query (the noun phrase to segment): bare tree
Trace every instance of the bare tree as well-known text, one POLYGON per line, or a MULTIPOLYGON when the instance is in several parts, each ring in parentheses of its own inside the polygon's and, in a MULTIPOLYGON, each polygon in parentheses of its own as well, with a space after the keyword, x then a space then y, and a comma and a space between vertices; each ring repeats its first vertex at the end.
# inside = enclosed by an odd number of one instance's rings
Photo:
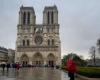
POLYGON ((98 39, 97 42, 97 46, 98 54, 100 54, 100 39, 98 39))
POLYGON ((91 60, 92 59, 93 60, 93 64, 96 65, 96 53, 95 55, 96 50, 94 46, 93 45, 90 49, 91 60))

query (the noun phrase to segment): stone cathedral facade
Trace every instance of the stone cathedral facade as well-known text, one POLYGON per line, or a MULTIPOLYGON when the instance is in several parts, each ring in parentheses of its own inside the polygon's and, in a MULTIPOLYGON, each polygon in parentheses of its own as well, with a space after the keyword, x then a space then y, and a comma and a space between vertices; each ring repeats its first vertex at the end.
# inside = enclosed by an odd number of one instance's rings
POLYGON ((55 65, 60 66, 61 64, 61 45, 59 33, 59 29, 58 16, 58 11, 56 6, 48 6, 44 8, 43 15, 43 23, 41 24, 36 24, 36 17, 35 12, 33 7, 26 7, 22 6, 20 7, 19 16, 19 22, 17 26, 17 34, 16 47, 15 62, 18 62, 25 66, 26 65, 31 64, 29 65, 38 66, 57 66, 55 65))

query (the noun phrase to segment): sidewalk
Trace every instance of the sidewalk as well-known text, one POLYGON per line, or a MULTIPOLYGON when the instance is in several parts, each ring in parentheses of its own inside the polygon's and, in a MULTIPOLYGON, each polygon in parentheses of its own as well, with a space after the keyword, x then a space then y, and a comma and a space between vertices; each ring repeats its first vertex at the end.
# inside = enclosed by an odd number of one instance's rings
POLYGON ((76 73, 77 77, 77 80, 100 80, 100 78, 90 78, 77 74, 76 73))

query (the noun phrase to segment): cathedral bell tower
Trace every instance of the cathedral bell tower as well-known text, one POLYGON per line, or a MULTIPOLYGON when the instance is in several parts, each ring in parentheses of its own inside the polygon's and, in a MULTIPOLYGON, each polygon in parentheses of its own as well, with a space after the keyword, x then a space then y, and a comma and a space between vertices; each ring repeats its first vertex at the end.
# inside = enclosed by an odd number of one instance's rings
POLYGON ((52 25, 56 24, 54 25, 58 24, 58 11, 56 6, 52 6, 54 7, 45 7, 44 11, 43 12, 43 24, 48 25, 52 25))
POLYGON ((19 25, 35 25, 36 21, 36 18, 35 13, 33 7, 25 7, 21 6, 19 13, 19 25))

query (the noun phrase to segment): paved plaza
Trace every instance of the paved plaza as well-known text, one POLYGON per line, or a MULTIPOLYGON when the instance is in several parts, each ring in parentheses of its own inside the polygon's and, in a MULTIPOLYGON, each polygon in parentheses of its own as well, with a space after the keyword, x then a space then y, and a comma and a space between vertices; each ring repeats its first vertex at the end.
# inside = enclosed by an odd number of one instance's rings
POLYGON ((0 74, 0 80, 69 80, 66 72, 65 74, 63 71, 57 69, 49 68, 40 68, 34 67, 36 68, 22 68, 18 71, 14 70, 15 69, 10 69, 8 73, 5 69, 5 71, 4 73, 1 69, 0 74))

